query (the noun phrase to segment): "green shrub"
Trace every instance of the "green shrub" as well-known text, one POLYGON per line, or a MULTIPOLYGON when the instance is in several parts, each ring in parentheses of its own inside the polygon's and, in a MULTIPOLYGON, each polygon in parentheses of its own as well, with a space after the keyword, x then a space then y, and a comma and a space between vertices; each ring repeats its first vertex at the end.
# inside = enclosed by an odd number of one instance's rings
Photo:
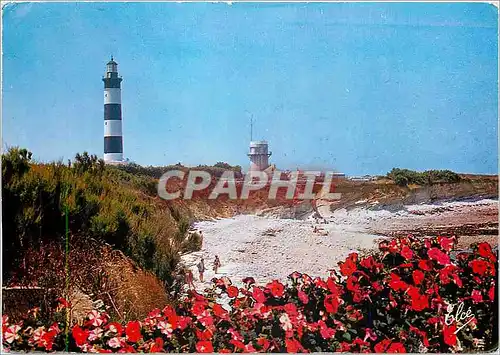
MULTIPOLYGON (((156 180, 148 175, 139 175, 111 166, 106 166, 95 156, 87 153, 77 154, 75 161, 67 165, 57 162, 46 164, 36 164, 31 161, 31 152, 15 147, 2 155, 3 204, 9 207, 2 209, 4 259, 3 263, 4 279, 8 279, 13 272, 27 245, 34 246, 43 241, 51 241, 63 242, 65 234, 65 213, 68 212, 70 233, 110 244, 123 252, 140 265, 152 271, 164 281, 168 282, 179 261, 178 253, 184 248, 184 238, 177 238, 179 232, 183 237, 189 227, 189 211, 172 206, 167 207, 164 202, 153 198, 156 194, 156 180)), ((132 170, 140 168, 132 166, 132 170)))
POLYGON ((397 185, 402 186, 406 186, 410 184, 425 185, 430 185, 438 183, 453 183, 458 182, 461 180, 460 176, 456 173, 449 170, 428 170, 423 172, 419 172, 411 170, 405 169, 393 168, 387 175, 387 177, 393 180, 397 185))

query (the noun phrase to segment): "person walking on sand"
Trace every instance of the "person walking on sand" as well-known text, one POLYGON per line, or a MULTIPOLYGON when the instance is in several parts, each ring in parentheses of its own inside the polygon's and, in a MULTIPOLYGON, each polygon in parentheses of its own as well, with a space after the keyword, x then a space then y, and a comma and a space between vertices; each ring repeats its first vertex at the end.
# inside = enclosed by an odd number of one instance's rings
POLYGON ((186 273, 186 279, 185 281, 188 286, 191 290, 192 287, 193 289, 195 288, 194 283, 194 277, 192 272, 189 268, 188 271, 186 273))
POLYGON ((197 265, 197 266, 199 273, 199 278, 202 283, 203 281, 203 274, 205 270, 204 260, 202 257, 201 260, 197 265))
POLYGON ((214 273, 217 274, 219 266, 220 267, 221 267, 221 263, 219 258, 217 254, 215 257, 215 258, 213 266, 214 273))

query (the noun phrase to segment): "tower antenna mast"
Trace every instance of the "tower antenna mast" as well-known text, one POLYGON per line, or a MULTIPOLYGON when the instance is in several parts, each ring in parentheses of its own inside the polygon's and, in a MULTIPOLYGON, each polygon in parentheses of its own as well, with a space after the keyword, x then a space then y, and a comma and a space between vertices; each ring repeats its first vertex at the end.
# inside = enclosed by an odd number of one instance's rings
POLYGON ((250 141, 254 140, 253 139, 253 114, 251 114, 250 121, 250 141))

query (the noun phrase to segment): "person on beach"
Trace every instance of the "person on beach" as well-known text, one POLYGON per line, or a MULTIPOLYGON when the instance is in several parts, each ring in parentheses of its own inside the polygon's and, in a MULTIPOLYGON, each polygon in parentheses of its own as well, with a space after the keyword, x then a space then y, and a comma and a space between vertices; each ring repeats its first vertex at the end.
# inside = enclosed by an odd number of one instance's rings
POLYGON ((202 283, 203 281, 203 274, 205 270, 204 260, 202 257, 201 260, 197 265, 197 266, 199 273, 199 278, 202 283))
POLYGON ((215 257, 215 258, 213 266, 214 273, 217 274, 218 268, 221 267, 221 263, 219 258, 217 254, 215 257))
POLYGON ((192 272, 189 268, 188 271, 186 273, 186 279, 185 281, 188 286, 191 290, 192 287, 193 289, 195 288, 194 283, 194 277, 192 272))

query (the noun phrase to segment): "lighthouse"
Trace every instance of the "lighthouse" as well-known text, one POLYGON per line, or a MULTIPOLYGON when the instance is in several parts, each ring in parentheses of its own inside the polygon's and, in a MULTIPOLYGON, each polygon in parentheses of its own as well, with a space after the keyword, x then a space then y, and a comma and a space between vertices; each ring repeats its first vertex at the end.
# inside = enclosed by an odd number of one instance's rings
POLYGON ((111 60, 107 63, 105 76, 103 77, 104 87, 104 162, 110 164, 118 164, 123 163, 123 148, 122 125, 121 94, 121 84, 122 78, 118 76, 117 64, 111 56, 111 60))

